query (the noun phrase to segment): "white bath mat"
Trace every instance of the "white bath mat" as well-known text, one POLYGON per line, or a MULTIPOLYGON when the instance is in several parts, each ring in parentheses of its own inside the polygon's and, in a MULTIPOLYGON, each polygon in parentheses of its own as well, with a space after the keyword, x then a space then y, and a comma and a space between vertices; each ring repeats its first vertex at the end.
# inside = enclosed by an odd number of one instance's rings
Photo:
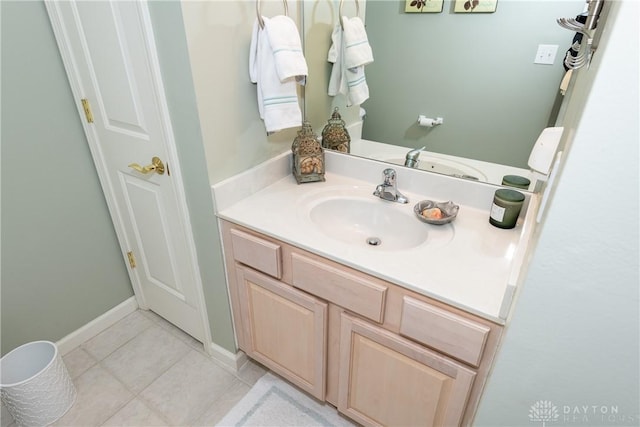
POLYGON ((235 405, 233 409, 216 425, 221 426, 254 426, 258 427, 275 426, 294 426, 298 427, 315 426, 323 426, 350 427, 354 425, 345 418, 341 417, 333 406, 326 404, 322 404, 272 374, 267 373, 257 382, 243 399, 235 405))

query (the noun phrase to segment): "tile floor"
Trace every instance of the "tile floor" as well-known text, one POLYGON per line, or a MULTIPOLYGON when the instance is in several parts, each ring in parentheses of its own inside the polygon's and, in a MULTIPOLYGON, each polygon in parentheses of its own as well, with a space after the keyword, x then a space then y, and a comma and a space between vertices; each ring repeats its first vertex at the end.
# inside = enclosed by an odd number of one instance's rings
POLYGON ((62 357, 76 387, 78 395, 73 407, 53 426, 213 426, 245 395, 266 370, 258 364, 249 361, 237 374, 206 355, 200 343, 160 317, 149 311, 138 310, 62 357))

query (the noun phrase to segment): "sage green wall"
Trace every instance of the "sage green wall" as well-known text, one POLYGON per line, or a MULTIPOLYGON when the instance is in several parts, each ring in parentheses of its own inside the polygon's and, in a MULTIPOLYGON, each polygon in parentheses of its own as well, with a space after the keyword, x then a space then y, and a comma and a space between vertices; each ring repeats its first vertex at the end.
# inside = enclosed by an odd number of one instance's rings
POLYGON ((201 133, 188 53, 180 1, 158 1, 149 3, 163 79, 179 156, 194 235, 213 342, 232 352, 236 351, 218 228, 214 212, 201 133))
POLYGON ((107 311, 133 295, 130 282, 67 79, 43 2, 1 1, 1 123, 2 226, 1 245, 1 333, 3 354, 19 345, 33 340, 44 339, 56 341, 107 311))
POLYGON ((442 13, 404 13, 404 1, 368 1, 366 13, 367 30, 375 61, 365 68, 371 96, 363 105, 367 112, 363 133, 364 138, 411 147, 425 146, 432 151, 526 168, 530 151, 541 130, 546 127, 564 71, 561 61, 575 34, 560 27, 555 20, 560 17, 575 17, 584 8, 584 1, 577 0, 531 1, 499 0, 495 13, 453 13, 453 2, 445 1, 442 13), (533 64, 538 44, 557 44, 559 48, 554 65, 533 64), (419 114, 444 118, 444 125, 433 128, 420 127, 415 123, 419 114))
MULTIPOLYGON (((255 1, 221 0, 214 1, 190 0, 181 3, 201 127, 210 184, 214 184, 257 165, 277 155, 289 150, 299 128, 286 129, 268 136, 258 111, 256 85, 249 81, 249 51, 253 24, 256 18, 255 1)), ((283 3, 279 1, 261 1, 262 15, 271 16, 283 13, 283 3)), ((299 2, 288 1, 288 15, 299 23, 299 2)))
MULTIPOLYGON (((23 343, 38 339, 58 340, 133 295, 130 283, 82 128, 43 2, 6 2, 2 1, 2 256, 2 353, 23 343)), ((218 233, 213 211, 179 1, 150 3, 163 75, 184 179, 212 333, 213 342, 230 351, 235 351, 235 346, 218 233)))

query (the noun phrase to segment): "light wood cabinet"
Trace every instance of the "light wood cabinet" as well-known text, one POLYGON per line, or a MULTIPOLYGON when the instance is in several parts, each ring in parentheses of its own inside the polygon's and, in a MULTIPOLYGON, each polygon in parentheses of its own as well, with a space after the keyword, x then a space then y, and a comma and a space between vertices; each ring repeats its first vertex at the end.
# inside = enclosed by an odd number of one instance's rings
POLYGON ((338 409, 363 425, 380 426, 454 426, 460 424, 476 373, 460 364, 388 331, 343 313, 341 324, 340 347, 340 368, 338 409))
POLYGON ((383 321, 386 292, 388 287, 373 282, 369 279, 356 276, 347 271, 344 266, 337 267, 329 265, 326 261, 322 262, 293 252, 291 256, 292 272, 292 285, 296 287, 347 309, 355 313, 379 323, 383 321))
POLYGON ((296 290, 260 273, 240 265, 236 269, 238 281, 240 301, 240 315, 244 318, 246 354, 267 366, 319 399, 324 400, 325 387, 327 304, 307 294, 296 290))
POLYGON ((358 423, 368 426, 390 425, 441 426, 470 425, 497 349, 502 330, 501 326, 420 294, 223 220, 222 233, 229 290, 238 345, 248 355, 322 401, 327 401, 358 423))
POLYGON ((400 334, 435 348, 442 352, 452 356, 473 366, 478 366, 481 360, 485 345, 491 330, 488 326, 480 324, 411 297, 405 296, 403 300, 400 328, 400 334))

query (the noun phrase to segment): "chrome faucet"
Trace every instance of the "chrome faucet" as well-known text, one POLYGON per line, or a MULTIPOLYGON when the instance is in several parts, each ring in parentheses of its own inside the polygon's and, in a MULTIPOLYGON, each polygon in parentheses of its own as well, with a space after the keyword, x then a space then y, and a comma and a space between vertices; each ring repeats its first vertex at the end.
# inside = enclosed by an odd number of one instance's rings
POLYGON ((423 150, 427 147, 425 146, 421 147, 423 148, 416 149, 409 151, 406 155, 404 167, 405 166, 413 168, 417 168, 419 161, 419 156, 422 150, 423 150))
POLYGON ((373 194, 385 200, 392 201, 400 203, 408 203, 408 198, 403 195, 397 190, 396 177, 396 172, 394 169, 388 168, 383 171, 383 183, 377 186, 373 194))

